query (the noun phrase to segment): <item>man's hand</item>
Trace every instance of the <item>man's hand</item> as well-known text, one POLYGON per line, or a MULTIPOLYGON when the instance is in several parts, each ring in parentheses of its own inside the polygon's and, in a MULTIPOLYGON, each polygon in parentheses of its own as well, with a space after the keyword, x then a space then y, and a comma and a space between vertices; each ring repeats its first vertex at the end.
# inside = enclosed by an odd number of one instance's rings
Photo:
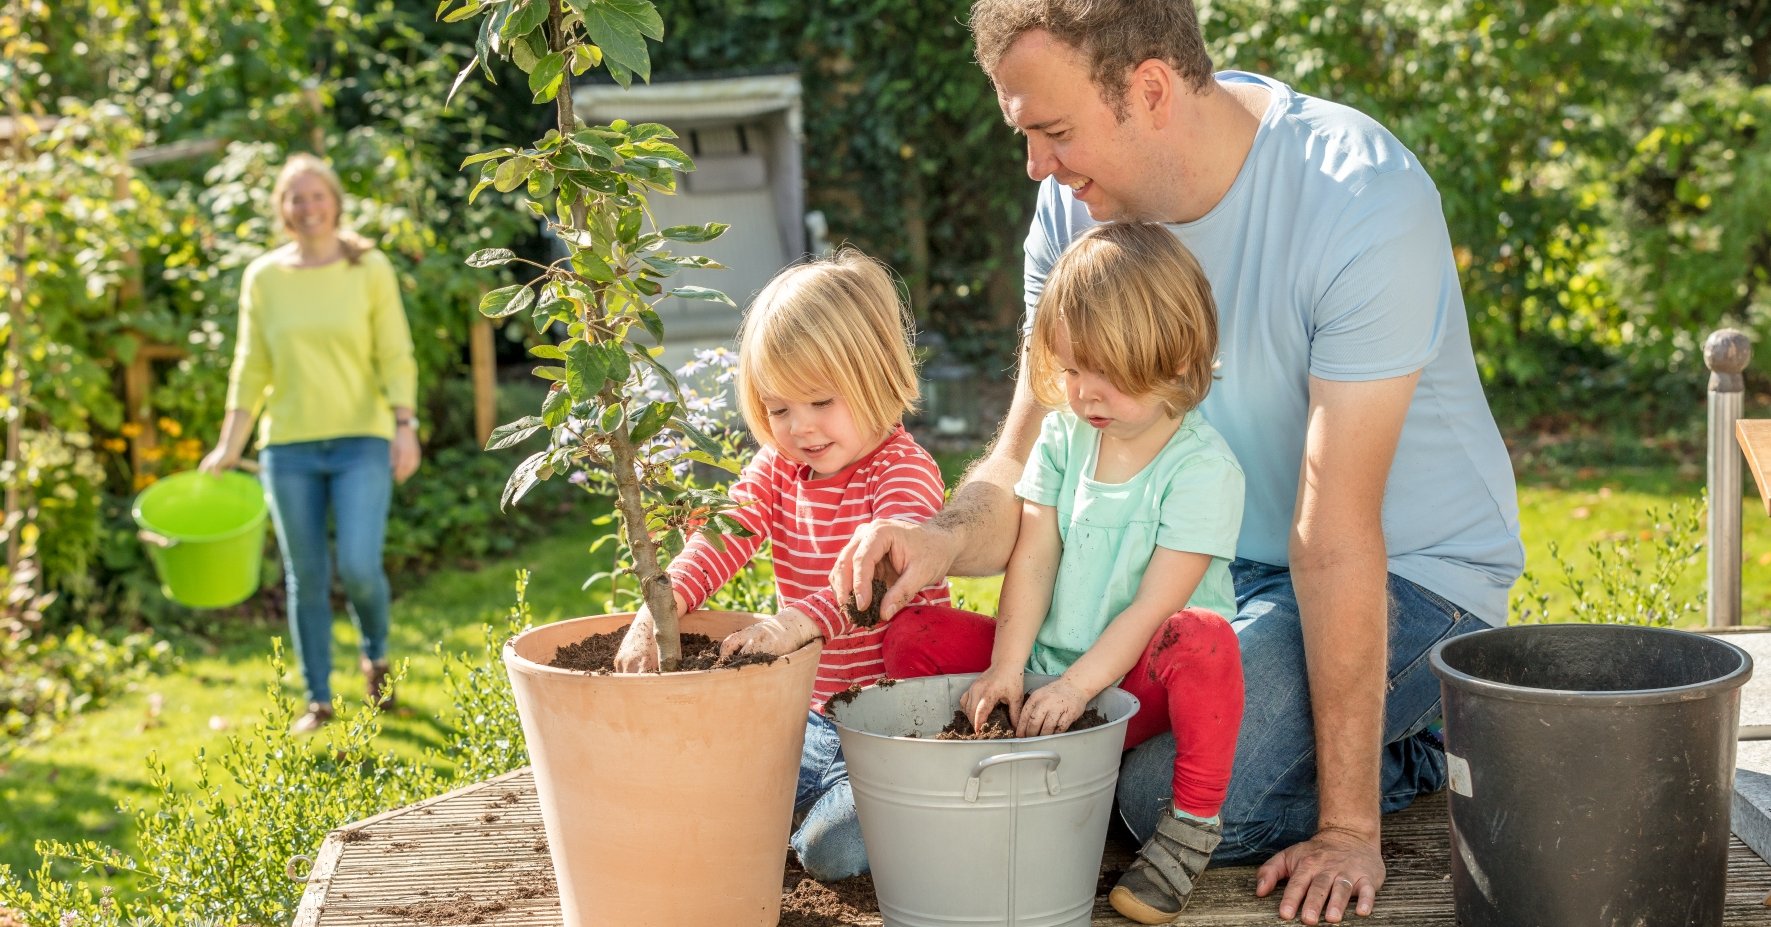
POLYGON ((721 643, 721 659, 727 658, 735 653, 767 653, 779 656, 791 653, 822 634, 812 618, 793 608, 789 608, 772 617, 761 621, 728 635, 721 643))
POLYGON ((840 553, 832 569, 830 580, 838 602, 847 603, 852 595, 856 608, 866 610, 873 601, 872 582, 878 562, 887 561, 899 576, 886 591, 879 608, 880 620, 889 619, 901 609, 921 590, 945 579, 959 551, 961 539, 953 533, 929 524, 918 524, 892 519, 881 519, 862 526, 840 553))
POLYGON ((1361 917, 1371 915, 1376 894, 1385 881, 1385 869, 1376 835, 1364 836, 1341 830, 1325 829, 1306 841, 1281 851, 1261 866, 1257 873, 1256 896, 1267 897, 1282 880, 1287 883, 1277 911, 1281 920, 1300 919, 1304 925, 1341 922, 1351 900, 1357 901, 1352 910, 1361 917))
POLYGON ((642 606, 634 618, 615 657, 614 666, 617 673, 637 673, 658 672, 660 662, 656 638, 656 627, 654 619, 648 608, 642 606))

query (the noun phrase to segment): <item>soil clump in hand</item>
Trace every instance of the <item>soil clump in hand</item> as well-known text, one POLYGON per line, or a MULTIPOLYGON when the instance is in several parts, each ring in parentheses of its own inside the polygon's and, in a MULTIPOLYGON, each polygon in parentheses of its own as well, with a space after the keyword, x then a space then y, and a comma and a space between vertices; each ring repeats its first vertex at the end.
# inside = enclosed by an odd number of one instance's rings
MULTIPOLYGON (((592 635, 559 648, 549 666, 583 672, 593 675, 614 674, 614 660, 629 627, 624 626, 614 631, 592 635)), ((688 671, 729 668, 757 664, 770 664, 778 658, 773 654, 761 653, 734 654, 723 662, 720 658, 720 641, 703 634, 688 633, 681 635, 681 661, 678 671, 688 671)))

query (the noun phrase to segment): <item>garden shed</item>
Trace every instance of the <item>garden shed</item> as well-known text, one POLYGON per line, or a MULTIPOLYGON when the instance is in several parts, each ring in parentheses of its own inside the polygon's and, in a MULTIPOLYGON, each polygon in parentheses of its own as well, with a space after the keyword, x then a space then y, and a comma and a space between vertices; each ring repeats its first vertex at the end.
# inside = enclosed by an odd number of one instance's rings
MULTIPOLYGON (((801 83, 796 73, 662 81, 628 88, 602 83, 575 87, 572 98, 578 118, 595 124, 619 120, 667 123, 679 136, 678 144, 696 160, 696 171, 683 177, 677 196, 653 199, 652 206, 658 226, 723 222, 733 227, 721 238, 695 249, 725 266, 725 270, 684 272, 679 282, 722 290, 740 307, 780 269, 800 259, 807 252, 804 181, 802 167, 801 83)), ((666 363, 675 366, 693 351, 731 342, 740 316, 733 309, 717 302, 669 299, 657 307, 671 335, 666 363)))

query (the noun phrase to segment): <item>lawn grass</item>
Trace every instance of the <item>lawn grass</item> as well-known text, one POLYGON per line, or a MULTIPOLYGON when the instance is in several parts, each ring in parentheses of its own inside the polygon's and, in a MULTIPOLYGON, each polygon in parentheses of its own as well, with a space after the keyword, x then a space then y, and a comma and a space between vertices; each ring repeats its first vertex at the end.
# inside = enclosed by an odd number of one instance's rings
MULTIPOLYGON (((132 822, 115 810, 119 800, 152 798, 143 758, 155 750, 181 782, 191 781, 197 751, 219 752, 229 730, 254 723, 266 702, 272 639, 284 633, 280 622, 264 616, 250 623, 217 629, 208 643, 180 642, 180 665, 100 709, 78 717, 48 741, 23 749, 0 770, 0 863, 18 872, 37 867, 34 839, 95 837, 129 852, 133 847, 132 822)), ((411 666, 399 694, 403 708, 388 718, 382 740, 390 750, 415 758, 443 738, 436 719, 446 709, 436 645, 458 652, 478 648, 482 623, 500 621, 514 599, 513 584, 518 568, 532 571, 528 594, 538 622, 547 622, 593 611, 603 594, 579 588, 595 567, 585 551, 600 532, 587 511, 558 520, 545 540, 532 541, 515 554, 472 571, 443 571, 411 581, 393 576, 399 595, 393 606, 391 652, 411 666)), ((1546 591, 1565 598, 1547 550, 1554 540, 1577 569, 1589 569, 1585 547, 1654 532, 1645 515, 1647 509, 1697 504, 1699 490, 1690 473, 1668 466, 1523 477, 1521 482, 1522 526, 1530 563, 1546 591)), ((1771 623, 1771 523, 1754 494, 1745 499, 1746 548, 1744 611, 1747 624, 1771 623)), ((354 659, 355 634, 341 617, 335 640, 334 689, 354 701, 362 684, 354 659)), ((999 579, 956 579, 954 586, 971 608, 994 608, 999 579)), ((1701 593, 1706 561, 1699 557, 1685 567, 1680 594, 1696 600, 1701 593)), ((292 697, 300 697, 298 674, 292 667, 277 684, 292 697)), ((963 457, 942 457, 951 485, 964 467, 963 457)))

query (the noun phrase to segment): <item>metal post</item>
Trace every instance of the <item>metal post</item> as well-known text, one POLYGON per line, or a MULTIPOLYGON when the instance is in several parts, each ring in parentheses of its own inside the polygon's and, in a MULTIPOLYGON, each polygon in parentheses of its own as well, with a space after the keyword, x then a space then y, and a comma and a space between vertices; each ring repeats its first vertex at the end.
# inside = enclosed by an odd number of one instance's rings
POLYGON ((1709 370, 1708 437, 1709 570, 1707 619, 1710 627, 1730 627, 1740 625, 1742 548, 1741 544, 1742 494, 1741 455, 1734 429, 1741 414, 1744 385, 1742 373, 1751 358, 1751 344, 1745 333, 1727 328, 1711 334, 1704 344, 1704 359, 1709 370))

